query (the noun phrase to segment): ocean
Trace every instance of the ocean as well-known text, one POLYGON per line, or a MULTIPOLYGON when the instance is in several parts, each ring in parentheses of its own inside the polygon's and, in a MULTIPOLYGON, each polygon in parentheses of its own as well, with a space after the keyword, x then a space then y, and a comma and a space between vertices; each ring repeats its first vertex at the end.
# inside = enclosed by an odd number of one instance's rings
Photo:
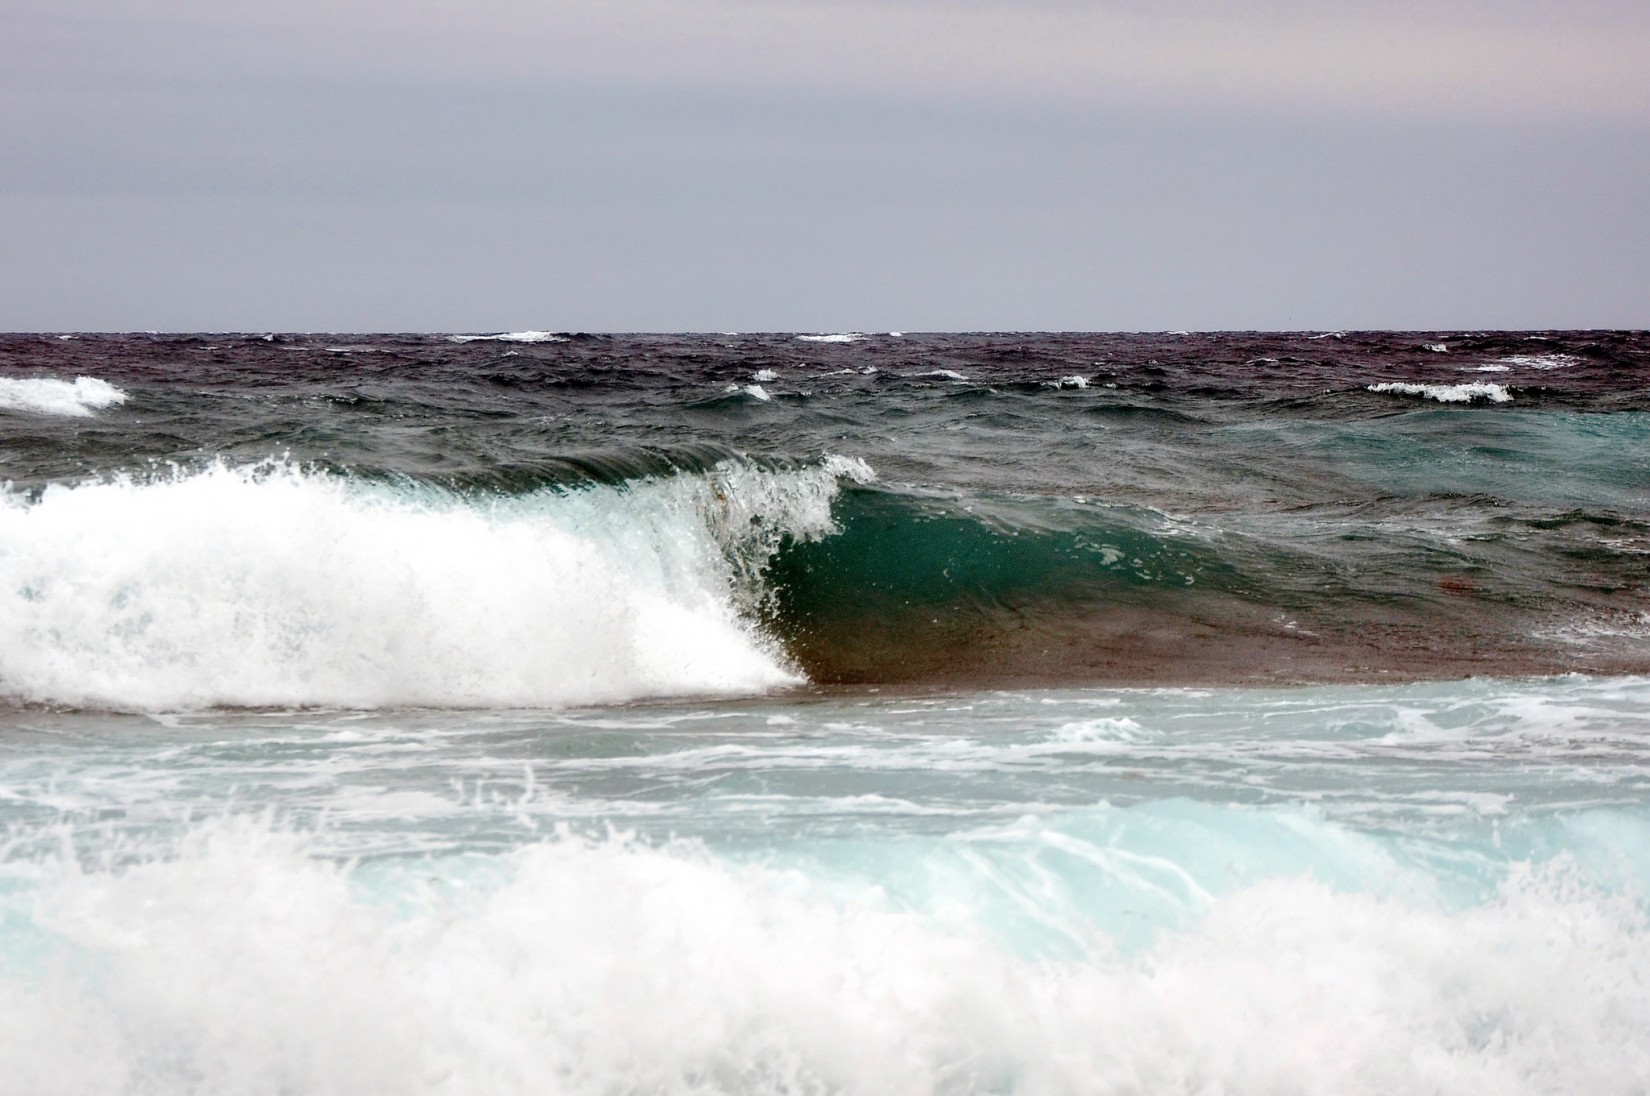
POLYGON ((444 335, 0 335, 0 1092, 47 1094, 923 1094, 1643 1093, 1650 1078, 1650 334, 1630 332, 582 335, 530 332, 444 335))

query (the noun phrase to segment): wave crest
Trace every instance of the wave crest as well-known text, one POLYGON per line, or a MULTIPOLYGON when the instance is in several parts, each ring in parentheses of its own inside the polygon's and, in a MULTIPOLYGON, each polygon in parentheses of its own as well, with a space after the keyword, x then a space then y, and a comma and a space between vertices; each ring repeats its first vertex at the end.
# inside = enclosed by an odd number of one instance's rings
POLYGON ((763 568, 783 539, 806 541, 829 534, 838 479, 870 477, 863 463, 839 459, 785 472, 726 462, 709 471, 576 490, 548 489, 521 496, 467 497, 420 484, 372 485, 281 464, 204 470, 145 482, 124 479, 48 488, 36 498, 11 491, 0 502, 0 689, 26 701, 145 710, 214 706, 534 706, 618 702, 651 696, 750 693, 800 681, 774 643, 750 622, 763 568))
POLYGON ((55 378, 0 378, 0 409, 73 417, 89 417, 97 410, 125 403, 127 394, 112 384, 97 378, 81 376, 71 382, 55 378))
POLYGON ((1473 382, 1454 384, 1431 384, 1388 382, 1366 386, 1369 392, 1417 396, 1447 403, 1470 402, 1480 398, 1499 403, 1509 402, 1512 397, 1504 385, 1486 382, 1473 382))
POLYGON ((517 343, 543 343, 568 342, 567 337, 546 331, 524 331, 492 334, 458 334, 448 336, 450 342, 465 343, 479 341, 493 341, 517 343))

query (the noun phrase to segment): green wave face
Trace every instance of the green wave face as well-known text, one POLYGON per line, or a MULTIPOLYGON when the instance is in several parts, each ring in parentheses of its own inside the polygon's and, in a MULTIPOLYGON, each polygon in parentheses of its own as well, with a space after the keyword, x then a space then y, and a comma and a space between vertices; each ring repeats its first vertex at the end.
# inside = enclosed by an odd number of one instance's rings
POLYGON ((1052 597, 1115 597, 1136 589, 1166 590, 1212 582, 1229 587, 1240 582, 1235 570, 1215 551, 1189 537, 1176 535, 1163 515, 1122 507, 1104 507, 1049 500, 967 500, 858 488, 844 492, 833 510, 840 532, 817 542, 787 545, 769 571, 785 613, 806 615, 846 609, 874 613, 902 607, 928 608, 959 603, 1006 607, 1052 597))
POLYGON ((766 569, 765 622, 811 679, 820 683, 1017 682, 1119 677, 1145 681, 1379 679, 1386 675, 1466 675, 1509 664, 1527 672, 1553 672, 1587 662, 1639 657, 1637 640, 1599 645, 1564 628, 1579 616, 1630 622, 1646 530, 1602 514, 1572 513, 1560 519, 1522 517, 1479 499, 1446 498, 1401 522, 1380 505, 1182 519, 1145 509, 1048 496, 945 495, 875 487, 851 487, 833 505, 834 535, 782 542, 766 569))

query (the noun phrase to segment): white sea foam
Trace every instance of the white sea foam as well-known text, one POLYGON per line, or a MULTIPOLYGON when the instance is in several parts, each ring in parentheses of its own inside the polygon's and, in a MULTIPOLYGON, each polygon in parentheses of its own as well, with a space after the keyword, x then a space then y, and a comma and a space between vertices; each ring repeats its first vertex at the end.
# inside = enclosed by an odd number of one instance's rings
POLYGON ((938 369, 919 374, 920 376, 929 377, 938 377, 948 379, 957 382, 966 382, 968 378, 958 371, 946 369, 938 369))
POLYGON ((1459 403, 1482 399, 1499 403, 1511 401, 1512 397, 1503 385, 1486 382, 1473 382, 1457 384, 1430 384, 1390 382, 1366 386, 1372 392, 1417 396, 1448 403, 1459 403))
POLYGON ((869 477, 866 465, 834 458, 818 468, 771 473, 729 463, 707 474, 478 501, 427 489, 371 487, 282 465, 257 469, 221 467, 146 483, 123 480, 47 488, 38 499, 6 492, 0 503, 0 691, 33 701, 150 710, 216 705, 461 706, 557 705, 621 701, 644 696, 756 692, 798 680, 744 616, 767 556, 786 533, 806 539, 827 534, 838 476, 869 477))
POLYGON ((1510 371, 1511 367, 1503 364, 1488 364, 1475 367, 1470 371, 1479 372, 1497 373, 1510 371))
MULTIPOLYGON (((495 878, 463 878, 460 865, 426 864, 386 903, 371 870, 305 856, 301 843, 242 824, 201 828, 177 857, 119 871, 45 866, 34 902, 4 891, 10 963, 0 974, 0 1045, 8 1091, 54 1095, 122 1092, 487 1094, 934 1093, 1446 1092, 1476 1094, 1638 1092, 1650 1066, 1650 934, 1637 907, 1555 878, 1520 877, 1489 903, 1454 910, 1424 895, 1354 893, 1305 878, 1273 879, 1200 900, 1202 915, 1131 956, 1090 935, 1066 956, 1021 955, 980 921, 980 879, 940 876, 933 911, 899 907, 876 889, 843 887, 796 869, 731 865, 689 845, 648 848, 621 839, 544 841, 502 859, 495 878)), ((1184 889, 1170 862, 1072 847, 1145 888, 1184 889)))
MULTIPOLYGON (((1620 639, 1650 640, 1650 612, 1609 614, 1597 614, 1571 621, 1561 626, 1536 632, 1536 636, 1567 644, 1586 647, 1602 643, 1615 647, 1620 639)), ((1646 554, 1645 548, 1627 548, 1631 553, 1646 554)))
POLYGON ((1571 367, 1580 363, 1580 359, 1572 355, 1557 353, 1533 355, 1510 355, 1497 360, 1511 366, 1541 370, 1571 367))
POLYGON ((734 384, 728 384, 724 390, 724 395, 744 395, 756 400, 764 402, 770 401, 773 397, 759 384, 740 385, 734 384))
POLYGON ((0 409, 73 417, 89 417, 97 410, 124 403, 128 397, 125 392, 101 379, 82 376, 71 382, 54 378, 0 378, 0 409))
POLYGON ((758 383, 770 383, 778 380, 779 376, 777 372, 771 369, 765 368, 754 374, 752 380, 758 383))
POLYGON ((1443 343, 1428 343, 1423 345, 1427 351, 1438 353, 1445 353, 1449 351, 1447 344, 1443 343))
POLYGON ((1062 377, 1055 381, 1043 382, 1046 386, 1063 389, 1086 389, 1089 385, 1089 378, 1081 375, 1071 375, 1062 377))
POLYGON ((566 338, 551 332, 541 331, 525 331, 493 334, 465 334, 449 336, 450 341, 461 343, 477 341, 497 341, 523 343, 566 342, 566 338))
POLYGON ((798 340, 803 341, 825 343, 852 343, 864 340, 870 336, 863 333, 852 332, 853 333, 807 334, 795 336, 798 340))
POLYGON ((1160 740, 1165 737, 1161 731, 1147 729, 1134 719, 1127 717, 1100 717, 1064 723, 1054 729, 1048 737, 1051 742, 1063 744, 1115 743, 1120 744, 1132 744, 1160 740))

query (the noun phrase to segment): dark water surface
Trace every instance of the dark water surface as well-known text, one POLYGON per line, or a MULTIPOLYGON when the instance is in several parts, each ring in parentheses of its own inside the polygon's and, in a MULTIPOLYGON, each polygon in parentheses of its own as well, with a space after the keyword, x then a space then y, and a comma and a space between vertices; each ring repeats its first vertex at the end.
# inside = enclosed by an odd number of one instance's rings
POLYGON ((81 414, 42 414, 22 395, 1 411, 0 463, 21 506, 50 486, 126 475, 136 484, 273 461, 307 475, 442 493, 476 503, 752 471, 786 474, 838 456, 864 462, 874 476, 839 477, 827 534, 799 531, 741 499, 740 519, 776 530, 753 545, 718 536, 742 582, 735 612, 816 684, 1292 681, 1650 669, 1650 335, 1625 332, 1125 335, 653 335, 460 338, 435 335, 13 335, 0 337, 0 375, 7 379, 92 377, 118 388, 126 400, 81 414))

